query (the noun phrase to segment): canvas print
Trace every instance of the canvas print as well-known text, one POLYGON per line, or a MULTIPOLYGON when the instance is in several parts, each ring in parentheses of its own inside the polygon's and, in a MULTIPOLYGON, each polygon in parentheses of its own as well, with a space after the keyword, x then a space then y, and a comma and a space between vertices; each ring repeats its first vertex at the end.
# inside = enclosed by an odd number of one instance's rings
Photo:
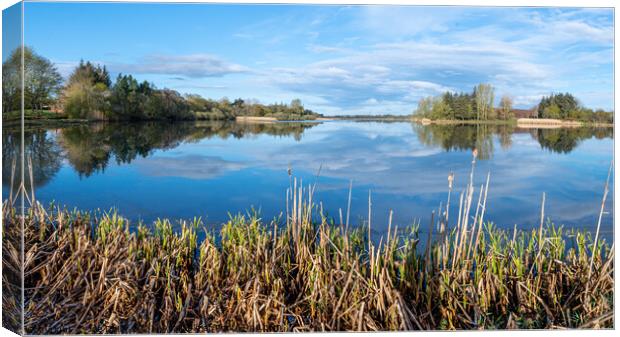
POLYGON ((160 334, 173 333, 556 329, 614 329, 614 19, 614 8, 182 3, 66 2, 24 1, 4 9, 2 31, 2 326, 19 334, 160 334))

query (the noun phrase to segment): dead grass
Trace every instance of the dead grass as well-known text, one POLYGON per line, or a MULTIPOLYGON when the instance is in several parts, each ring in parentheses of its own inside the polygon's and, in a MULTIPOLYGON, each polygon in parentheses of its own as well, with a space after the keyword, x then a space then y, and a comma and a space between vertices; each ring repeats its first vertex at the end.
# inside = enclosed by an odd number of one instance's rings
MULTIPOLYGON (((502 230, 484 219, 489 178, 479 189, 473 186, 475 154, 470 182, 459 196, 457 216, 441 209, 435 214, 426 237, 427 244, 421 247, 419 225, 400 229, 387 218, 389 231, 377 242, 368 241, 369 223, 351 228, 345 223, 324 217, 321 205, 312 201, 314 188, 293 179, 289 190, 285 220, 266 222, 256 216, 233 216, 216 235, 210 234, 200 243, 197 238, 202 226, 200 219, 182 223, 178 232, 168 220, 159 220, 149 228, 143 226, 131 231, 127 220, 113 213, 96 218, 86 213, 41 207, 36 201, 27 215, 25 236, 26 332, 30 334, 160 333, 242 331, 355 331, 452 329, 613 328, 614 249, 600 239, 579 231, 567 231, 550 223, 533 230, 502 230)), ((4 202, 4 235, 17 229, 18 218, 9 202, 4 202)), ((11 256, 13 247, 5 244, 3 256, 11 256)), ((454 176, 449 175, 449 189, 451 193, 454 176)))

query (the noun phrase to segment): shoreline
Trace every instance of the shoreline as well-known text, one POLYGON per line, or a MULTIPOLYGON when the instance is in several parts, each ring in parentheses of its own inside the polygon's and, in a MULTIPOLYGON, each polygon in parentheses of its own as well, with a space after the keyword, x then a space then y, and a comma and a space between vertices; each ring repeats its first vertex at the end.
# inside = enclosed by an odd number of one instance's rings
MULTIPOLYGON (((116 120, 94 119, 51 118, 24 118, 24 124, 28 126, 62 124, 79 124, 102 123, 129 123, 152 122, 186 122, 223 121, 243 123, 260 123, 264 124, 282 122, 320 122, 332 119, 291 119, 281 120, 274 117, 237 116, 235 119, 204 119, 200 118, 196 119, 162 119, 140 120, 116 120)), ((20 126, 22 120, 18 119, 3 119, 2 124, 9 127, 20 126)))
POLYGON ((235 121, 241 123, 274 123, 278 121, 279 120, 274 117, 270 117, 250 116, 236 116, 235 121))
MULTIPOLYGON (((237 116, 233 119, 227 120, 242 123, 261 123, 265 124, 269 123, 286 122, 306 122, 347 121, 370 122, 374 121, 385 122, 410 122, 422 125, 512 125, 524 129, 545 129, 589 127, 600 128, 613 128, 615 124, 607 123, 590 123, 586 122, 554 119, 523 118, 508 120, 453 120, 439 119, 395 117, 351 117, 353 118, 335 116, 327 117, 319 117, 315 119, 305 119, 301 120, 291 119, 281 120, 274 117, 252 116, 237 116)), ((24 118, 24 124, 29 126, 38 125, 63 124, 83 124, 103 122, 179 122, 204 121, 215 121, 211 119, 163 120, 98 120, 63 118, 24 118)), ((21 119, 3 119, 1 124, 11 127, 20 125, 21 119)))
POLYGON ((536 129, 547 128, 547 129, 560 128, 598 127, 612 127, 615 125, 608 123, 591 123, 579 121, 552 119, 523 118, 508 120, 457 120, 435 119, 435 120, 424 118, 412 118, 412 122, 423 125, 475 125, 479 124, 496 125, 513 125, 525 129, 536 129))

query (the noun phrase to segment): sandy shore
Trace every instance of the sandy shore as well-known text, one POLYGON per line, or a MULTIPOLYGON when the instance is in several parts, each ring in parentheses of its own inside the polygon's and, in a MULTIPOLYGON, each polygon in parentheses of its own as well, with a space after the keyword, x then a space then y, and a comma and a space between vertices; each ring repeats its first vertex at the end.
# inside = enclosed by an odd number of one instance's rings
POLYGON ((264 123, 270 123, 277 122, 277 119, 273 117, 267 117, 247 116, 237 116, 236 119, 237 122, 244 122, 249 123, 247 122, 252 122, 257 123, 255 122, 264 123))
POLYGON ((547 119, 525 118, 517 119, 517 126, 523 128, 551 128, 574 127, 579 127, 583 126, 583 122, 577 121, 567 121, 556 119, 547 119))

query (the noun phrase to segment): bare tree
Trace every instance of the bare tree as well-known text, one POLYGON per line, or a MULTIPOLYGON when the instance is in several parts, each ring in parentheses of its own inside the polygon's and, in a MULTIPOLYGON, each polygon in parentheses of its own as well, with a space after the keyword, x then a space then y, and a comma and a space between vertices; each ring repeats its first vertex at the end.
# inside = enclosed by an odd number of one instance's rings
POLYGON ((485 84, 481 83, 476 87, 475 94, 475 100, 477 112, 477 118, 480 120, 485 120, 494 118, 494 111, 493 107, 494 103, 494 88, 489 84, 485 84))
POLYGON ((512 109, 513 101, 511 97, 506 95, 503 95, 500 101, 499 114, 498 118, 505 120, 512 118, 512 109))

